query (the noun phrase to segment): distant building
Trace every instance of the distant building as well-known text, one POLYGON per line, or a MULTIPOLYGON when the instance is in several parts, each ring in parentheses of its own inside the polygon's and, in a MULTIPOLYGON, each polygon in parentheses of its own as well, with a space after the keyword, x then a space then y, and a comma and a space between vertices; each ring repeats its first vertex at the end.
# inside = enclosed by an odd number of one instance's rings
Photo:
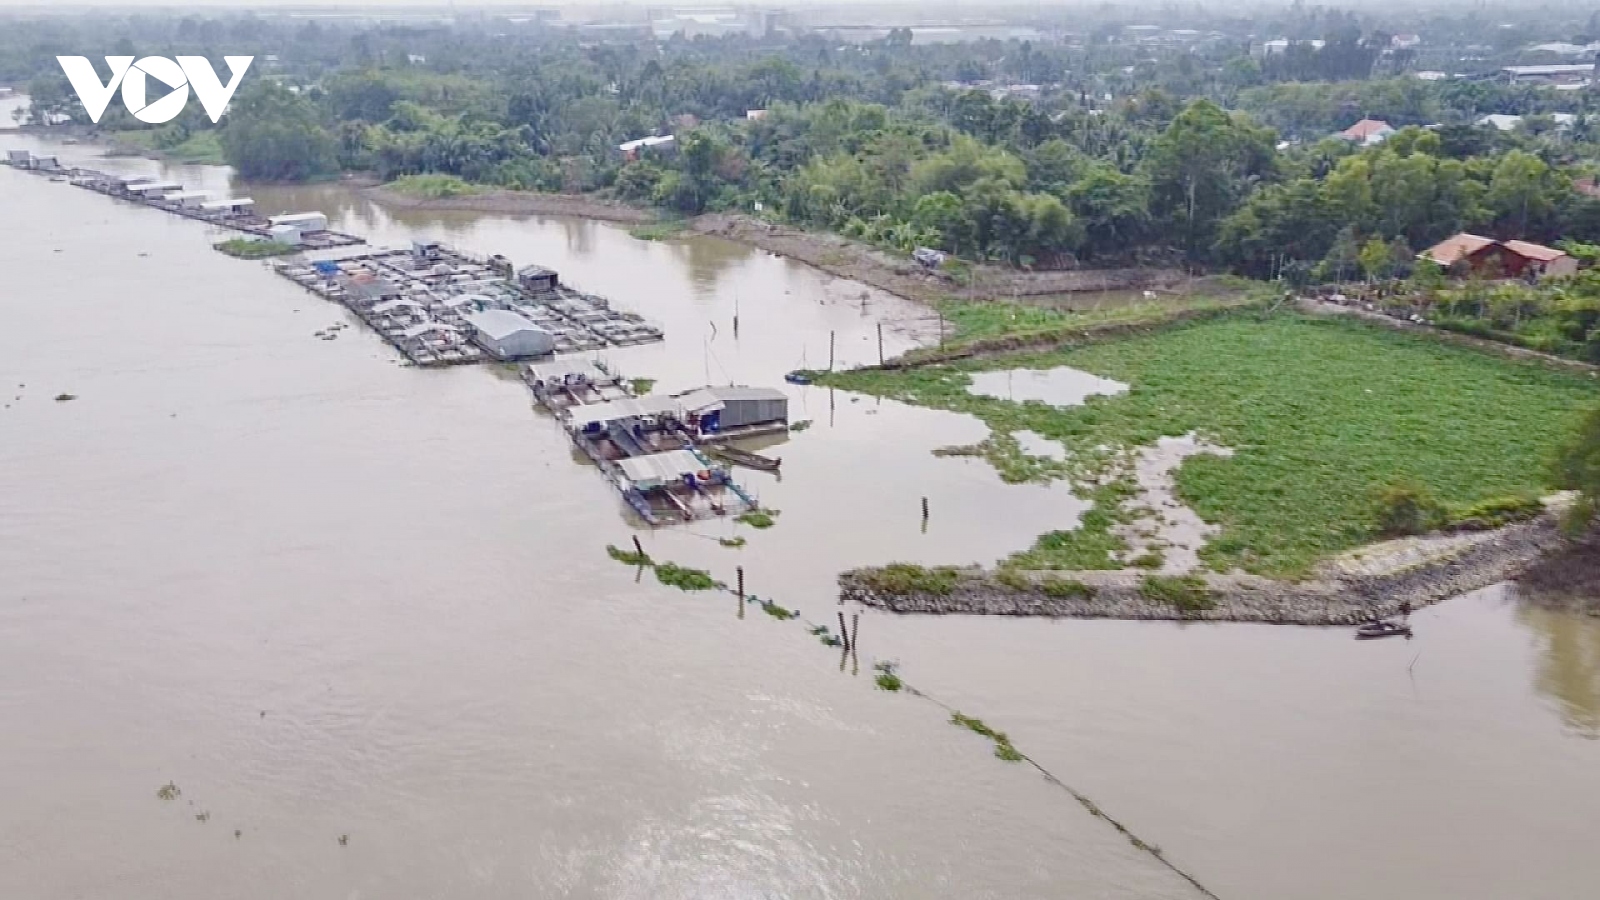
POLYGON ((1391 49, 1407 49, 1419 46, 1422 42, 1420 36, 1413 34, 1396 34, 1391 36, 1390 45, 1391 49))
POLYGON ((1501 71, 1511 83, 1550 85, 1555 86, 1580 86, 1588 84, 1593 74, 1595 66, 1592 62, 1587 64, 1570 64, 1515 66, 1502 67, 1501 71))
POLYGON ((668 154, 676 151, 677 145, 675 136, 671 135, 647 137, 618 144, 618 150, 626 160, 638 160, 644 152, 650 152, 668 154))
POLYGON ((765 109, 752 109, 746 111, 746 119, 749 121, 760 121, 768 116, 769 111, 765 109))
POLYGON ((465 315, 464 319, 473 330, 473 339, 488 353, 501 360, 519 359, 549 355, 555 351, 555 339, 553 335, 518 313, 502 309, 490 309, 465 315))
POLYGON ((1594 177, 1586 177, 1575 180, 1573 184, 1574 190, 1581 195, 1594 199, 1600 199, 1600 186, 1594 177))
POLYGON ((1414 77, 1420 80, 1427 81, 1437 81, 1446 79, 1450 76, 1446 72, 1434 70, 1415 71, 1414 77))
MULTIPOLYGON (((1477 122, 1480 126, 1492 126, 1501 131, 1513 131, 1524 121, 1524 117, 1520 115, 1490 114, 1479 118, 1477 122)), ((1550 117, 1558 128, 1564 129, 1569 128, 1577 122, 1577 115, 1569 113, 1551 113, 1550 117)))
POLYGON ((1429 259, 1455 274, 1494 278, 1553 277, 1572 274, 1577 271, 1577 260, 1560 250, 1524 241, 1501 241, 1468 233, 1459 233, 1418 254, 1418 259, 1429 259))
POLYGON ((1321 50, 1325 45, 1325 40, 1292 40, 1280 38, 1263 42, 1259 48, 1258 55, 1266 56, 1286 54, 1291 46, 1306 46, 1313 50, 1321 50))
POLYGON ((1366 146, 1380 143, 1395 133, 1395 129, 1383 120, 1369 119, 1363 119, 1348 128, 1336 134, 1339 138, 1366 146))
POLYGON ((408 62, 413 65, 421 65, 426 63, 426 56, 421 54, 407 54, 408 62))

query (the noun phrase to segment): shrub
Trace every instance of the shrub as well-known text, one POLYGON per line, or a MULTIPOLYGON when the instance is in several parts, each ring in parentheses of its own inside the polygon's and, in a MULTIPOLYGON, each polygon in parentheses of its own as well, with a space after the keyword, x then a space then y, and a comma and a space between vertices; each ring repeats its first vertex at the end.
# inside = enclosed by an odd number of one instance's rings
POLYGON ((1440 527, 1446 519, 1446 512, 1425 486, 1406 480, 1396 480, 1379 489, 1376 499, 1376 524, 1378 533, 1386 538, 1422 534, 1440 527))
POLYGON ((895 673, 888 671, 880 671, 877 675, 875 680, 878 687, 883 690, 890 691, 900 691, 903 687, 903 682, 895 673))
POLYGON ((1451 525, 1466 530, 1486 530, 1536 518, 1544 512, 1544 504, 1535 494, 1491 498, 1450 512, 1449 519, 1451 525))
POLYGON ((860 575, 861 582, 872 591, 887 594, 930 594, 943 596, 952 593, 960 581, 959 569, 948 566, 930 568, 913 564, 893 563, 882 567, 863 571, 860 575))
POLYGON ((1169 576, 1147 575, 1140 581, 1140 594, 1151 601, 1165 603, 1185 612, 1207 610, 1215 608, 1215 599, 1200 576, 1169 576))
POLYGON ((756 509, 737 516, 734 521, 745 524, 757 529, 764 529, 772 527, 775 523, 774 511, 756 509))

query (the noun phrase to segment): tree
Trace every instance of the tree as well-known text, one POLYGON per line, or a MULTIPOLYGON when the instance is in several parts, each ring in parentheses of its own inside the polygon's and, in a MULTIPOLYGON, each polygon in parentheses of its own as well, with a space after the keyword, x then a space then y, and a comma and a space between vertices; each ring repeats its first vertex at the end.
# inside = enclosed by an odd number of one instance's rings
POLYGON ((263 81, 240 93, 231 105, 220 136, 225 159, 246 179, 274 181, 304 181, 335 174, 337 170, 338 140, 318 122, 315 109, 309 101, 270 81, 263 81))
POLYGON ((1520 150, 1512 150, 1495 165, 1488 189, 1487 202, 1505 233, 1521 238, 1528 236, 1531 227, 1539 231, 1544 231, 1545 220, 1554 207, 1549 167, 1537 157, 1520 150))
POLYGON ((1271 132, 1232 117, 1208 100, 1197 100, 1180 113, 1150 147, 1143 165, 1152 185, 1154 211, 1159 216, 1169 216, 1181 223, 1184 250, 1193 259, 1210 249, 1218 222, 1227 215, 1255 182, 1274 173, 1274 153, 1271 132))
POLYGON ((1379 237, 1373 236, 1360 248, 1358 260, 1362 270, 1369 282, 1380 279, 1389 273, 1393 265, 1393 259, 1390 245, 1379 237))
POLYGON ((1568 521, 1570 531, 1580 531, 1593 520, 1600 498, 1600 406, 1583 417, 1578 428, 1559 451, 1552 472, 1555 486, 1561 489, 1580 491, 1581 497, 1568 521))

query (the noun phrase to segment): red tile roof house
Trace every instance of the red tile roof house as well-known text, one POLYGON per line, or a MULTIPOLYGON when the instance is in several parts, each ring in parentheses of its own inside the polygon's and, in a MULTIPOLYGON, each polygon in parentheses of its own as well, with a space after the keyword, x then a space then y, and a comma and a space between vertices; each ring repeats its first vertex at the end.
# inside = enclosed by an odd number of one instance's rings
POLYGON ((1395 133, 1395 129, 1383 120, 1363 119, 1348 128, 1336 134, 1336 137, 1364 145, 1370 145, 1379 143, 1395 133))
POLYGON ((1532 275, 1538 277, 1557 277, 1577 272, 1577 260, 1561 250, 1523 241, 1497 241, 1491 238, 1461 232, 1418 254, 1418 259, 1428 259, 1453 272, 1475 274, 1487 277, 1515 278, 1532 275))

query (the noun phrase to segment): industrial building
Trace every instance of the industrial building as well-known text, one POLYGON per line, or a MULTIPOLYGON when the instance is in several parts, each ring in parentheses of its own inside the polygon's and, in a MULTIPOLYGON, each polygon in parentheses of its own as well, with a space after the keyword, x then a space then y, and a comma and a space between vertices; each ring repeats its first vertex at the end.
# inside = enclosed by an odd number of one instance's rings
POLYGON ((549 355, 555 351, 555 337, 551 332, 539 327, 519 313, 503 309, 490 309, 464 316, 465 321, 473 328, 475 341, 488 353, 501 360, 519 359, 549 355))

